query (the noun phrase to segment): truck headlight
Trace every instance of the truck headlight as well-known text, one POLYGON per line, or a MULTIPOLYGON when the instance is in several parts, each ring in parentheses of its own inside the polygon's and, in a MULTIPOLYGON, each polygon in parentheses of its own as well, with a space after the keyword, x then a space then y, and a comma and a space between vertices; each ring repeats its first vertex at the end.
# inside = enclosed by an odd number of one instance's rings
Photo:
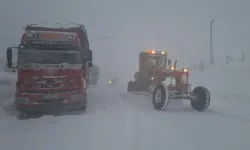
POLYGON ((71 96, 71 100, 74 101, 81 101, 83 99, 83 95, 81 94, 74 94, 71 96))

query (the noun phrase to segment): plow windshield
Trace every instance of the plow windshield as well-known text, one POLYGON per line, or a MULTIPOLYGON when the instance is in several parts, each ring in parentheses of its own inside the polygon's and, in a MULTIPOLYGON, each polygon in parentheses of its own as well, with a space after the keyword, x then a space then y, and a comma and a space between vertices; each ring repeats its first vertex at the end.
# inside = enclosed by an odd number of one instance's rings
POLYGON ((47 64, 58 64, 62 63, 75 64, 80 64, 81 62, 80 53, 76 51, 71 52, 67 51, 53 51, 29 50, 24 50, 20 52, 18 60, 18 64, 21 65, 32 63, 47 64))
POLYGON ((149 56, 148 59, 148 65, 157 67, 161 67, 165 68, 166 64, 166 57, 164 56, 149 56))

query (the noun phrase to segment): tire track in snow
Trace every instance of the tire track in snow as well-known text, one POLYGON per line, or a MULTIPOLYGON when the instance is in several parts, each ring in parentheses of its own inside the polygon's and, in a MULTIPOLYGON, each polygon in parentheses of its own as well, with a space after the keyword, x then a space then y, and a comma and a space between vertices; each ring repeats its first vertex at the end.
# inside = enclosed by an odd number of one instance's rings
POLYGON ((229 113, 227 110, 226 112, 220 111, 216 109, 213 107, 211 108, 209 108, 208 112, 214 113, 214 114, 229 118, 244 122, 246 122, 250 123, 250 113, 243 113, 237 114, 229 113))
MULTIPOLYGON (((127 93, 125 94, 121 94, 121 97, 127 100, 128 104, 129 102, 132 107, 138 107, 136 108, 142 110, 145 112, 156 111, 158 110, 153 109, 153 107, 151 99, 151 95, 146 93, 127 93)), ((228 111, 218 111, 218 107, 216 110, 216 105, 214 106, 210 106, 208 110, 206 112, 197 112, 199 113, 207 113, 212 114, 210 113, 217 115, 233 119, 245 122, 250 122, 250 112, 248 113, 244 113, 242 112, 237 114, 235 113, 229 113, 230 109, 228 111)), ((167 113, 176 112, 174 113, 180 112, 182 112, 193 113, 198 111, 193 110, 187 103, 191 103, 188 101, 184 100, 183 103, 176 103, 175 104, 176 100, 173 100, 169 102, 171 102, 165 110, 162 110, 167 113), (173 105, 174 103, 174 107, 173 105)), ((231 112, 236 112, 235 110, 231 110, 231 112)), ((221 108, 223 109, 225 110, 225 108, 221 108)))

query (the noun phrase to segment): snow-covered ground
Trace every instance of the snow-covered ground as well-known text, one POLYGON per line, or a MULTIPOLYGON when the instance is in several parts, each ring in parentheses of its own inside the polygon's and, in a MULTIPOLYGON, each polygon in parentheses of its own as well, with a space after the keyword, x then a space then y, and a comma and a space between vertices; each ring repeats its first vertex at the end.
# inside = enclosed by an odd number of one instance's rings
MULTIPOLYGON (((202 113, 192 110, 187 102, 177 104, 172 103, 167 111, 157 111, 153 109, 151 99, 140 95, 126 94, 126 87, 122 85, 114 86, 110 86, 106 84, 102 84, 95 87, 91 87, 88 92, 88 106, 87 110, 84 114, 76 115, 48 116, 26 120, 18 120, 4 109, 0 118, 0 142, 1 150, 12 150, 16 149, 23 150, 69 150, 77 150, 81 149, 96 150, 100 149, 105 150, 152 150, 157 149, 180 150, 184 149, 201 150, 209 150, 214 149, 223 150, 250 149, 250 143, 249 141, 250 137, 250 101, 247 86, 250 72, 246 65, 230 64, 230 66, 213 67, 203 72, 197 71, 191 72, 193 85, 203 85, 211 91, 212 101, 210 109, 206 112, 202 113)), ((1 101, 12 101, 14 95, 10 96, 2 97, 1 101)), ((14 87, 7 86, 3 91, 7 91, 14 87)), ((1 107, 9 108, 6 105, 1 107)), ((5 105, 10 103, 1 103, 5 105)))
POLYGON ((0 71, 0 95, 1 99, 0 100, 0 105, 4 100, 4 98, 13 96, 13 95, 15 91, 16 76, 15 73, 11 73, 3 72, 0 71))
POLYGON ((249 90, 250 82, 249 77, 250 79, 250 67, 248 63, 239 62, 235 62, 227 65, 216 65, 216 67, 211 67, 204 71, 203 72, 199 71, 193 71, 191 75, 191 79, 193 86, 198 85, 203 85, 208 88, 211 93, 212 99, 211 105, 210 109, 217 109, 221 112, 227 112, 227 114, 231 114, 236 115, 236 114, 241 118, 248 118, 250 121, 250 94, 249 90))

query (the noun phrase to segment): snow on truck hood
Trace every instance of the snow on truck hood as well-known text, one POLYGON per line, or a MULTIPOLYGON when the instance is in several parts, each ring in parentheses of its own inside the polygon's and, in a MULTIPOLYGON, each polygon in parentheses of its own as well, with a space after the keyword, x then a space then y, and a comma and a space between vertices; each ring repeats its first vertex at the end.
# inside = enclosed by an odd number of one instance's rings
POLYGON ((28 27, 34 27, 49 28, 61 28, 65 29, 74 28, 78 28, 82 26, 81 24, 70 23, 66 24, 58 23, 42 23, 38 24, 33 24, 28 27))
POLYGON ((66 63, 54 64, 45 64, 31 63, 27 63, 29 64, 20 65, 19 64, 18 69, 24 69, 39 70, 53 70, 57 69, 66 70, 66 69, 77 70, 82 68, 82 64, 70 64, 66 63))

